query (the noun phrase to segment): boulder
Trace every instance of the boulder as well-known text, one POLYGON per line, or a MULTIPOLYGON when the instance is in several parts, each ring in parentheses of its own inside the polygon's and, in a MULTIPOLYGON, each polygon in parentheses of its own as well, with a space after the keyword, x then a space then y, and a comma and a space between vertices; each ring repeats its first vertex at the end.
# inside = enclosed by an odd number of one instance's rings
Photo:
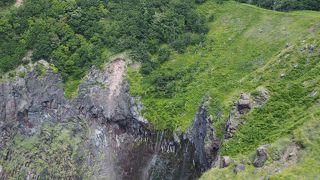
POLYGON ((244 114, 249 112, 251 109, 250 97, 249 94, 245 93, 241 93, 240 99, 238 101, 237 107, 240 114, 244 114))
POLYGON ((260 147, 256 150, 256 156, 254 160, 253 165, 256 167, 263 167, 268 158, 267 146, 265 145, 260 147))
POLYGON ((223 168, 228 167, 231 163, 232 160, 231 159, 229 156, 223 156, 222 161, 222 165, 221 163, 222 167, 223 168))
POLYGON ((225 138, 227 139, 232 138, 238 128, 238 127, 240 123, 240 114, 237 110, 236 106, 234 106, 231 111, 231 113, 227 122, 226 125, 225 138))
POLYGON ((245 170, 245 165, 242 163, 241 163, 237 165, 234 170, 234 173, 238 173, 245 170))

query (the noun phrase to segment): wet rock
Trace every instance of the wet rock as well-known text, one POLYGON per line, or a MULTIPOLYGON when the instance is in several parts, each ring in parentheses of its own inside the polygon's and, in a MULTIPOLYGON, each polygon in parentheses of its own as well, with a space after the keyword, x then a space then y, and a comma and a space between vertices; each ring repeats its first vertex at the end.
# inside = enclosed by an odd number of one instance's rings
POLYGON ((234 173, 238 173, 242 171, 245 171, 245 165, 242 163, 241 163, 237 165, 236 166, 234 170, 234 173))
POLYGON ((223 156, 222 159, 222 165, 221 163, 222 167, 223 168, 228 167, 231 163, 231 158, 228 156, 223 156))
POLYGON ((263 167, 268 158, 267 146, 265 145, 260 147, 256 150, 256 156, 253 162, 253 165, 256 167, 263 167))
POLYGON ((194 146, 195 147, 196 159, 197 162, 203 171, 204 171, 210 168, 212 163, 216 158, 217 153, 220 147, 220 144, 218 139, 215 134, 215 131, 212 126, 212 120, 211 116, 208 115, 206 102, 200 106, 196 115, 193 125, 188 131, 187 136, 194 146), (206 139, 208 140, 206 143, 206 139))
POLYGON ((219 141, 216 136, 214 128, 212 126, 212 117, 208 114, 207 107, 209 100, 200 105, 194 119, 194 121, 186 133, 178 135, 176 133, 168 132, 157 133, 157 138, 152 142, 155 142, 155 151, 151 160, 145 171, 148 175, 146 179, 163 179, 164 176, 167 179, 198 179, 202 173, 210 168, 214 164, 218 162, 218 167, 220 162, 217 155, 220 145, 219 141))

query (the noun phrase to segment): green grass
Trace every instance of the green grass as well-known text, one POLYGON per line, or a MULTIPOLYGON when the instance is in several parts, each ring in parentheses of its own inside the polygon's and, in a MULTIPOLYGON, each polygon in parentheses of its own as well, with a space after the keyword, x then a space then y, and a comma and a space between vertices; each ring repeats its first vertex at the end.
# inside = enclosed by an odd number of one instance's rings
POLYGON ((297 163, 293 164, 276 174, 270 174, 266 168, 257 170, 250 163, 254 154, 254 151, 248 156, 239 155, 235 157, 233 157, 234 161, 229 167, 224 169, 214 168, 205 173, 200 179, 206 180, 223 179, 259 179, 263 177, 273 179, 320 179, 320 160, 318 154, 320 153, 319 149, 320 145, 320 125, 318 119, 312 119, 302 126, 293 131, 292 135, 288 138, 282 138, 271 145, 269 149, 269 158, 267 162, 266 161, 266 166, 270 166, 275 168, 279 168, 282 164, 277 161, 276 151, 283 151, 290 143, 295 142, 302 146, 299 152, 299 159, 297 163), (243 160, 243 159, 247 162, 245 171, 235 174, 233 170, 236 164, 243 160), (272 165, 273 162, 276 165, 272 165))
POLYGON ((78 96, 78 91, 80 83, 81 85, 82 80, 72 79, 70 79, 65 82, 64 87, 65 96, 67 99, 71 99, 78 96))
MULTIPOLYGON (((215 101, 215 106, 220 103, 221 109, 224 115, 222 119, 227 117, 230 107, 241 91, 250 91, 260 84, 256 83, 249 84, 241 80, 262 67, 277 56, 280 52, 284 51, 286 43, 298 43, 300 40, 313 38, 315 35, 311 36, 308 30, 312 25, 319 27, 319 23, 313 18, 320 15, 316 13, 307 12, 306 15, 297 15, 297 12, 289 13, 272 12, 268 10, 264 10, 251 6, 230 2, 220 5, 211 2, 207 2, 199 8, 199 12, 207 16, 214 15, 214 20, 210 25, 210 31, 207 36, 207 41, 205 45, 194 46, 189 48, 186 53, 182 54, 173 53, 169 61, 156 70, 151 75, 145 76, 141 76, 136 68, 129 69, 129 79, 132 85, 132 94, 142 96, 143 102, 145 109, 145 116, 153 123, 156 128, 161 129, 169 127, 174 129, 181 128, 185 130, 193 119, 198 106, 204 96, 208 94, 212 96, 215 101), (183 78, 177 79, 173 78, 169 79, 165 87, 171 87, 173 93, 169 98, 164 96, 158 95, 155 89, 159 89, 153 82, 160 77, 167 76, 175 76, 183 71, 187 68, 196 64, 199 66, 199 72, 187 74, 193 78, 187 84, 183 84, 183 78)), ((210 107, 213 109, 218 109, 215 107, 210 107)))
MULTIPOLYGON (((209 24, 210 30, 206 37, 206 44, 190 47, 182 54, 172 53, 171 59, 149 75, 143 76, 139 73, 138 68, 129 68, 129 80, 131 84, 131 93, 142 97, 144 108, 143 113, 156 129, 170 128, 174 130, 186 130, 194 118, 197 108, 205 96, 211 96, 212 100, 209 109, 214 118, 214 123, 218 136, 222 137, 223 129, 233 103, 237 100, 241 92, 254 93, 258 87, 265 87, 270 92, 270 98, 264 106, 256 109, 242 117, 243 124, 236 133, 234 138, 224 143, 220 153, 234 157, 248 156, 260 145, 276 142, 279 138, 292 135, 295 130, 312 120, 319 119, 318 109, 319 96, 310 96, 315 92, 320 92, 319 86, 320 80, 319 73, 320 21, 319 23, 320 13, 308 11, 299 11, 287 13, 270 11, 247 5, 233 2, 229 2, 219 5, 210 1, 200 6, 198 11, 208 17, 214 15, 214 20, 209 24), (302 47, 313 44, 317 47, 312 54, 308 50, 301 52, 302 47), (188 68, 196 69, 188 72, 188 68), (284 47, 288 43, 290 48, 284 47)), ((245 172, 252 177, 254 170, 252 167, 251 171, 245 172)), ((247 177, 241 175, 237 178, 247 177)), ((218 170, 224 172, 229 170, 218 170)))
POLYGON ((287 169, 271 178, 272 179, 320 179, 320 160, 319 155, 320 151, 319 146, 320 148, 320 130, 319 119, 314 120, 302 127, 297 129, 294 133, 296 141, 302 143, 305 149, 303 156, 299 162, 295 165, 287 169))

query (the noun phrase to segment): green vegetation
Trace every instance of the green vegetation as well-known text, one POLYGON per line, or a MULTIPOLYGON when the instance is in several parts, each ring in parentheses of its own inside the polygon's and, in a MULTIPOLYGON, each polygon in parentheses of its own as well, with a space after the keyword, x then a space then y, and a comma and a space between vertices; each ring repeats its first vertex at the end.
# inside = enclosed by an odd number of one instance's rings
POLYGON ((248 3, 256 5, 260 7, 276 10, 281 11, 300 10, 320 10, 320 0, 238 0, 236 1, 248 3))
MULTIPOLYGON (((129 70, 129 77, 132 87, 131 92, 142 97, 144 108, 144 114, 157 129, 169 128, 186 130, 189 126, 203 97, 209 95, 213 98, 210 107, 210 112, 213 116, 216 130, 219 137, 223 137, 223 130, 233 104, 238 98, 241 92, 248 92, 254 94, 259 87, 265 87, 269 92, 270 98, 264 106, 257 108, 241 118, 243 122, 233 139, 224 142, 221 151, 221 155, 228 155, 240 160, 243 158, 250 162, 252 161, 252 154, 258 146, 275 142, 282 137, 291 136, 307 123, 313 121, 315 125, 319 116, 319 112, 317 108, 319 101, 319 61, 320 33, 319 13, 311 12, 295 12, 289 13, 275 12, 233 2, 226 2, 221 5, 211 2, 207 2, 198 8, 198 12, 207 17, 214 15, 214 21, 209 24, 210 30, 206 36, 205 43, 190 47, 181 55, 173 51, 169 59, 165 63, 148 75, 143 76, 134 67, 129 70)), ((233 166, 225 169, 215 169, 209 172, 205 177, 220 179, 218 173, 227 179, 234 177, 233 166)), ((313 163, 318 167, 317 163, 309 158, 301 161, 297 167, 286 171, 294 177, 296 168, 301 170, 301 177, 313 163)), ((248 177, 254 178, 255 169, 251 164, 244 173, 236 177, 241 179, 248 177)), ((302 151, 317 153, 311 148, 307 147, 302 151)), ((307 177, 315 177, 317 170, 313 174, 307 177)), ((265 172, 261 172, 258 176, 263 176, 265 172)))
POLYGON ((296 141, 302 144, 304 150, 301 159, 298 164, 292 166, 280 173, 270 179, 318 179, 320 176, 320 160, 319 156, 320 150, 319 151, 320 143, 320 128, 319 123, 317 119, 307 123, 307 124, 301 127, 294 131, 294 136, 296 141))
POLYGON ((32 50, 32 60, 37 60, 44 59, 48 61, 56 67, 62 75, 64 81, 67 82, 67 96, 76 92, 69 92, 70 89, 75 89, 74 82, 81 79, 92 65, 101 66, 113 54, 128 51, 130 55, 134 60, 142 63, 142 73, 147 74, 167 60, 170 55, 168 49, 159 47, 163 44, 168 44, 179 52, 183 52, 188 45, 198 44, 204 41, 203 35, 208 31, 206 24, 206 18, 199 15, 194 11, 196 4, 193 0, 184 1, 180 0, 171 1, 167 0, 154 0, 150 1, 130 0, 119 1, 87 0, 78 0, 74 1, 62 0, 55 0, 51 1, 41 0, 28 0, 19 8, 13 8, 1 14, 0 27, 0 54, 1 58, 0 65, 0 73, 10 71, 22 63, 21 59, 26 54, 27 50, 32 50), (72 88, 68 85, 68 81, 72 81, 71 84, 72 88), (159 56, 155 59, 152 59, 153 56, 159 56))
MULTIPOLYGON (((215 118, 218 131, 222 128, 218 126, 223 124, 227 117, 231 106, 239 95, 241 91, 246 91, 253 92, 257 87, 262 85, 262 82, 248 83, 243 78, 249 75, 269 62, 277 57, 281 51, 290 51, 285 49, 286 42, 292 44, 317 37, 318 32, 310 33, 309 29, 316 28, 320 25, 315 19, 320 15, 312 13, 306 13, 299 17, 295 13, 289 14, 266 11, 257 8, 231 2, 227 2, 222 5, 218 5, 213 2, 208 2, 198 8, 198 13, 210 18, 214 13, 214 22, 209 23, 210 30, 204 43, 189 47, 184 54, 179 54, 173 51, 169 60, 156 70, 149 75, 141 76, 139 72, 133 67, 129 73, 132 88, 131 92, 135 95, 142 96, 145 115, 156 127, 160 129, 169 127, 173 129, 186 129, 189 125, 193 118, 197 107, 205 95, 211 95, 214 102, 211 103, 211 111, 215 118)), ((282 81, 279 79, 280 74, 270 73, 274 75, 266 78, 274 80, 276 76, 279 81, 274 83, 277 86, 280 81, 284 85, 290 81, 282 81)), ((295 98, 302 98, 306 95, 307 91, 303 90, 300 95, 295 98)), ((305 69, 298 74, 302 74, 309 70, 305 69)), ((271 85, 272 84, 265 83, 266 88, 271 85)), ((295 53, 292 57, 298 58, 295 53)), ((288 92, 283 91, 283 96, 288 92)))
MULTIPOLYGON (((238 98, 241 92, 256 94, 259 87, 265 87, 269 92, 270 97, 265 105, 258 107, 242 117, 242 123, 233 138, 223 143, 220 154, 231 156, 238 161, 244 159, 250 162, 255 149, 262 144, 270 144, 273 159, 291 142, 297 142, 302 148, 302 156, 299 162, 272 178, 301 177, 317 178, 320 160, 314 157, 319 153, 319 120, 320 50, 320 14, 316 12, 304 11, 286 13, 267 10, 232 1, 174 0, 152 0, 148 1, 134 0, 117 0, 113 1, 91 0, 77 0, 73 1, 63 0, 27 0, 21 8, 13 8, 1 13, 0 28, 0 73, 8 72, 22 63, 22 58, 28 50, 33 50, 33 61, 47 59, 56 72, 60 72, 65 82, 65 93, 68 98, 75 97, 81 79, 89 68, 94 65, 99 67, 115 54, 126 52, 134 61, 133 66, 129 68, 128 77, 133 95, 142 97, 144 115, 152 124, 155 129, 186 130, 190 125, 203 98, 208 96, 212 99, 208 109, 212 115, 217 135, 221 138, 231 108, 238 98)), ((30 169, 36 169, 38 174, 45 170, 48 175, 58 174, 58 178, 75 177, 74 172, 84 172, 73 166, 63 167, 66 163, 77 165, 75 151, 80 140, 80 135, 75 137, 70 135, 71 130, 60 125, 53 127, 49 125, 43 128, 42 132, 48 132, 53 142, 48 143, 45 135, 35 135, 30 138, 17 134, 10 149, 1 150, 1 154, 12 150, 14 155, 10 162, 5 164, 5 169, 12 172, 23 167, 27 170, 16 174, 23 175, 30 169), (52 162, 52 158, 58 159, 49 171, 47 162, 52 162), (37 158, 33 161, 32 157, 46 157, 43 152, 51 154, 48 159, 37 158), (67 162, 60 162, 61 154, 66 157, 67 162), (66 170, 59 173, 58 168, 66 170)), ((302 9, 319 9, 319 1, 298 1, 294 0, 276 1, 259 0, 249 2, 266 8, 283 11, 302 9)), ((256 174, 253 166, 248 164, 246 171, 236 176, 233 172, 234 165, 224 169, 214 169, 205 174, 204 178, 210 179, 215 178, 254 178, 268 173, 263 170, 256 174)), ((47 71, 40 65, 35 73, 40 77, 47 71)), ((0 159, 1 165, 6 160, 0 159)))
POLYGON ((14 179, 23 179, 29 174, 40 174, 42 179, 67 179, 81 177, 86 177, 88 170, 85 166, 85 162, 84 155, 79 152, 78 146, 81 141, 85 139, 87 133, 82 129, 85 129, 85 123, 78 120, 58 124, 46 123, 42 126, 39 134, 36 134, 30 137, 17 133, 11 143, 7 148, 0 150, 0 163, 2 164, 5 171, 12 173, 14 179), (6 157, 7 152, 10 152, 11 157, 6 157))
MULTIPOLYGON (((280 139, 274 143, 270 145, 269 150, 269 159, 266 163, 266 167, 258 170, 255 169, 250 162, 252 162, 254 155, 254 151, 248 156, 238 155, 234 157, 234 161, 229 167, 222 169, 215 168, 210 170, 203 175, 201 179, 205 180, 224 179, 258 179, 262 177, 272 179, 319 179, 320 175, 320 160, 318 154, 320 153, 319 149, 320 143, 319 124, 318 119, 313 119, 308 122, 302 126, 293 131, 292 136, 280 139), (292 164, 287 168, 283 168, 286 167, 285 162, 281 162, 279 154, 286 152, 284 151, 294 142, 298 143, 301 147, 298 153, 299 158, 297 164, 292 164), (235 174, 233 170, 236 164, 243 160, 247 161, 245 171, 235 174), (276 169, 282 169, 282 171, 278 173, 273 172, 276 169)), ((319 110, 317 113, 319 114, 319 110)))
POLYGON ((4 6, 12 5, 15 1, 16 0, 2 0, 0 3, 0 8, 4 6))

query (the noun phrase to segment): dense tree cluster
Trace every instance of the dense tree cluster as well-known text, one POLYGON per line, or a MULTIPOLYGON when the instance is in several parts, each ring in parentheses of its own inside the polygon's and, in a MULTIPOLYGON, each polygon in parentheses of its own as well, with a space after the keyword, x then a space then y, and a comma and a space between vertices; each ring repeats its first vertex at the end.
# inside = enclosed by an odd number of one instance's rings
POLYGON ((201 43, 204 39, 204 35, 208 30, 205 17, 202 16, 195 12, 195 5, 203 1, 187 0, 115 0, 111 1, 101 0, 77 0, 73 1, 65 0, 26 0, 20 8, 11 10, 10 13, 4 13, 1 18, 0 23, 0 54, 1 58, 0 65, 0 72, 5 72, 13 68, 22 63, 21 59, 29 49, 33 51, 33 60, 46 59, 56 66, 62 74, 65 80, 68 78, 79 78, 83 76, 87 69, 94 65, 99 65, 104 61, 103 50, 108 49, 115 53, 119 52, 128 51, 134 60, 142 62, 142 72, 147 73, 169 58, 171 47, 179 52, 183 52, 188 45, 201 43), (165 48, 159 48, 162 44, 167 44, 165 48), (154 54, 158 58, 151 59, 154 54))
POLYGON ((169 54, 168 50, 158 48, 160 44, 168 44, 173 48, 179 52, 183 52, 188 45, 198 44, 204 41, 204 37, 203 34, 207 33, 208 29, 206 25, 206 19, 194 11, 195 5, 194 0, 151 0, 147 1, 135 0, 118 0, 109 3, 110 18, 115 22, 111 28, 105 34, 109 36, 107 44, 111 44, 115 51, 119 51, 120 52, 129 49, 131 50, 131 54, 133 58, 140 61, 143 63, 142 70, 143 73, 147 74, 161 62, 163 62, 168 58, 169 54), (150 55, 159 53, 158 61, 152 60, 150 55))
POLYGON ((15 67, 20 64, 22 58, 28 50, 33 50, 33 60, 45 59, 51 61, 61 72, 65 79, 70 76, 77 77, 81 77, 87 68, 100 61, 102 48, 98 47, 101 34, 103 28, 99 22, 102 17, 107 15, 106 5, 105 1, 93 0, 88 1, 84 0, 71 1, 65 0, 26 0, 20 8, 12 10, 10 13, 4 14, 0 21, 0 37, 2 40, 0 43, 0 54, 1 58, 0 65, 0 71, 5 72, 15 67))
POLYGON ((0 3, 0 8, 2 6, 6 6, 14 3, 16 1, 14 0, 1 0, 0 3))
POLYGON ((243 2, 253 4, 258 6, 266 8, 280 11, 299 10, 320 10, 320 0, 238 0, 236 1, 243 2))

